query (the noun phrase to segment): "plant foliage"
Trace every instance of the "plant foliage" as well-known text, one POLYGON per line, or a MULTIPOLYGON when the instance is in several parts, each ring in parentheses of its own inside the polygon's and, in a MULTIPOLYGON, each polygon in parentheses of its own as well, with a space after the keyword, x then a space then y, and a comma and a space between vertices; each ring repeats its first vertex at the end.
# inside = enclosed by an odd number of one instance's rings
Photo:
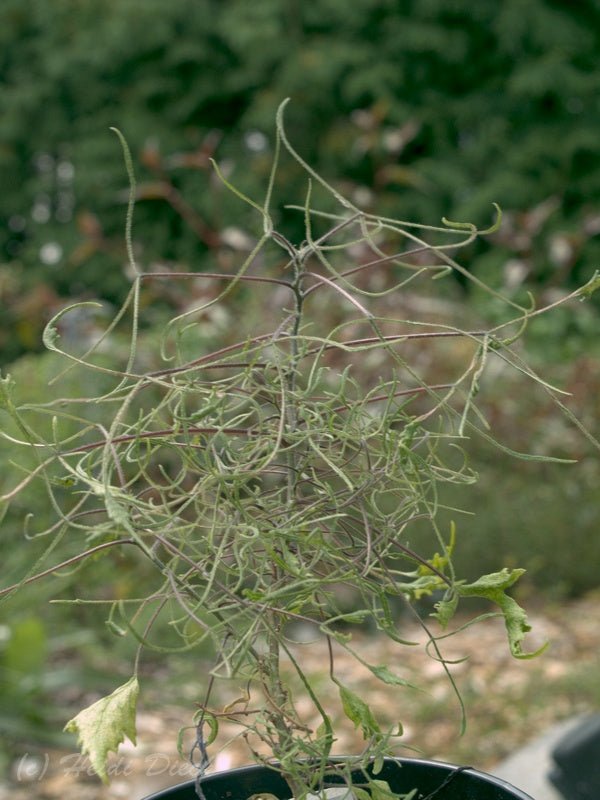
MULTIPOLYGON (((409 688, 408 681, 363 655, 353 642, 352 629, 365 621, 404 647, 397 608, 404 603, 414 614, 420 597, 434 595, 439 620, 447 627, 462 597, 482 597, 495 603, 504 618, 512 654, 523 657, 522 639, 529 628, 524 611, 506 593, 522 572, 504 570, 468 583, 454 571, 455 525, 447 532, 438 523, 440 486, 473 484, 477 477, 469 465, 467 451, 470 436, 527 461, 562 460, 513 451, 495 440, 475 402, 491 362, 517 370, 571 419, 557 391, 525 365, 515 345, 530 319, 552 310, 517 303, 488 288, 455 259, 456 250, 497 229, 500 218, 486 232, 469 223, 449 222, 431 226, 374 215, 344 196, 308 164, 289 141, 283 122, 285 103, 278 112, 273 160, 263 200, 250 198, 215 165, 216 175, 255 219, 253 244, 234 272, 147 271, 136 261, 130 237, 135 188, 132 175, 126 238, 132 286, 122 311, 86 351, 63 347, 60 327, 80 303, 58 313, 45 330, 45 346, 64 357, 65 371, 99 372, 113 383, 102 395, 60 396, 38 404, 16 404, 10 379, 2 380, 2 403, 18 432, 9 441, 35 455, 35 464, 18 486, 43 483, 57 518, 49 527, 28 526, 29 536, 70 539, 76 551, 71 564, 126 546, 155 568, 156 583, 148 595, 109 602, 109 625, 116 634, 134 636, 142 650, 189 652, 210 641, 216 659, 195 719, 202 771, 206 764, 208 744, 223 719, 235 719, 255 758, 278 763, 298 798, 332 767, 328 759, 336 739, 325 701, 304 670, 291 639, 295 623, 310 626, 326 655, 345 715, 364 735, 363 755, 336 768, 346 774, 391 752, 402 728, 382 729, 367 701, 356 694, 335 669, 335 647, 348 649, 386 685, 409 688), (472 282, 505 309, 503 322, 464 328, 440 322, 433 311, 415 319, 403 315, 403 298, 417 287, 426 299, 455 275, 472 282), (147 284, 199 280, 207 287, 207 299, 172 317, 153 353, 141 346, 139 317, 147 284), (278 227, 271 207, 284 155, 305 177, 304 196, 288 208, 302 220, 302 239, 295 243, 278 227), (233 294, 260 312, 236 318, 213 348, 206 348, 201 326, 209 312, 233 294), (120 368, 105 366, 102 354, 125 323, 130 327, 131 347, 120 368), (446 346, 458 346, 461 356, 435 384, 424 375, 423 358, 439 358, 446 346), (219 677, 245 686, 242 698, 222 710, 212 704, 212 686, 219 677), (299 712, 289 688, 289 670, 304 689, 321 721, 315 730, 299 712), (155 625, 166 614, 181 640, 176 649, 154 640, 155 625), (353 592, 353 609, 344 606, 341 589, 353 592), (51 433, 41 433, 50 418, 51 433)), ((126 733, 132 738, 137 676, 128 684, 84 711, 68 725, 77 730, 99 773, 105 775, 105 758, 126 733)), ((422 621, 432 653, 447 669, 436 634, 422 621)), ((15 488, 4 495, 4 502, 19 496, 15 488)), ((592 283, 571 297, 586 297, 592 283)), ((132 161, 120 135, 130 173, 132 161)))

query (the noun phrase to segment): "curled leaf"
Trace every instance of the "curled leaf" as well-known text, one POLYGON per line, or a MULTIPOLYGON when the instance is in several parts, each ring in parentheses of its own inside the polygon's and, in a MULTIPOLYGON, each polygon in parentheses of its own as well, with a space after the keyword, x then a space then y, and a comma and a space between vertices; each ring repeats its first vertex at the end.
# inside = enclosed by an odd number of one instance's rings
POLYGON ((453 592, 448 598, 445 598, 435 604, 435 612, 431 615, 436 618, 441 625, 442 629, 446 629, 451 619, 453 618, 458 606, 459 598, 458 594, 453 592))
POLYGON ((83 301, 68 306, 62 309, 56 314, 52 318, 47 324, 43 332, 42 338, 44 346, 51 351, 60 352, 57 343, 60 337, 56 324, 62 317, 74 309, 84 307, 92 307, 101 308, 102 304, 95 301, 83 301))
POLYGON ((461 597, 480 597, 494 602, 500 609, 503 615, 507 632, 510 649, 513 656, 521 659, 532 658, 540 654, 547 648, 547 642, 535 651, 529 653, 523 652, 522 642, 526 634, 531 628, 525 611, 513 598, 506 594, 506 590, 512 586, 526 570, 522 569, 510 569, 505 568, 499 572, 485 575, 470 584, 457 584, 457 591, 461 597))

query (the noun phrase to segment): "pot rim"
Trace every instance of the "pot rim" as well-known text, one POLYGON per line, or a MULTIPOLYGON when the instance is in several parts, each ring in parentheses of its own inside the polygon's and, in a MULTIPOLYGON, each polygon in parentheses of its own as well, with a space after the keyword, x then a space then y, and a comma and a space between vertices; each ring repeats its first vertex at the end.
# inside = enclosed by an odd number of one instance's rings
MULTIPOLYGON (((484 783, 510 793, 511 800, 534 800, 527 793, 503 779, 473 767, 463 767, 442 761, 422 758, 386 757, 383 762, 389 764, 395 763, 401 766, 414 766, 418 769, 431 769, 440 773, 441 783, 456 771, 470 776, 484 783)), ((273 768, 263 764, 251 764, 244 766, 212 773, 205 775, 201 780, 203 786, 208 786, 212 783, 229 780, 247 785, 249 778, 264 771, 275 772, 273 768)), ((196 780, 190 780, 161 790, 144 798, 144 800, 170 800, 174 791, 184 792, 188 789, 195 789, 196 780)), ((350 757, 338 756, 331 759, 332 763, 343 761, 350 757)))

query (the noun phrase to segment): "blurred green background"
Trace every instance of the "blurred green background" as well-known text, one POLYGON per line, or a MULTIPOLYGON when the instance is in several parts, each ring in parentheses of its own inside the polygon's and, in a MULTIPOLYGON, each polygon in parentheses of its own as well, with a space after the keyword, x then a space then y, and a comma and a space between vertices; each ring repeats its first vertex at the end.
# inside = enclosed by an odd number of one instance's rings
MULTIPOLYGON (((127 183, 118 142, 108 127, 120 127, 130 144, 139 181, 134 233, 137 256, 147 269, 162 263, 192 271, 227 267, 248 232, 247 212, 216 180, 208 159, 214 157, 228 176, 250 196, 261 198, 270 165, 275 109, 288 96, 287 131, 298 150, 319 171, 366 210, 437 225, 442 216, 486 225, 496 201, 504 210, 504 225, 491 240, 470 249, 463 261, 473 273, 510 293, 531 288, 541 301, 548 301, 588 280, 600 265, 600 7, 596 0, 352 0, 102 0, 2 0, 0 14, 0 366, 16 376, 34 401, 45 397, 52 357, 42 353, 41 332, 47 319, 68 301, 100 299, 109 317, 129 289, 123 236, 127 183)), ((583 440, 556 420, 541 397, 515 406, 516 384, 500 382, 482 402, 511 444, 550 434, 552 452, 581 459, 578 468, 544 467, 544 472, 485 453, 474 454, 482 478, 469 503, 477 516, 459 519, 459 568, 474 573, 504 563, 529 567, 525 591, 566 598, 599 586, 600 541, 597 535, 599 466, 583 440)), ((92 671, 103 636, 101 617, 63 606, 51 624, 43 607, 49 591, 39 583, 22 599, 3 609, 0 628, 0 707, 19 696, 35 724, 40 722, 40 697, 56 688, 62 655, 70 645, 59 638, 66 624, 91 625, 100 632, 86 642, 92 671), (30 664, 16 659, 14 639, 28 642, 30 664)), ((600 386, 599 303, 596 298, 532 328, 531 351, 535 365, 573 394, 570 406, 598 433, 600 386)), ((23 575, 32 557, 15 513, 3 522, 3 586, 23 575)), ((145 315, 149 328, 165 312, 182 310, 189 299, 184 289, 156 296, 145 315)), ((96 590, 101 595, 130 580, 125 560, 122 570, 95 569, 96 590)), ((478 310, 484 301, 457 280, 451 302, 478 310)), ((0 441, 0 486, 11 486, 10 446, 0 441)), ((285 166, 284 182, 291 191, 304 180, 293 163, 285 166)), ((94 322, 82 313, 71 336, 83 336, 94 322)), ((43 520, 45 497, 29 496, 28 502, 43 520)), ((278 223, 301 236, 281 204, 278 223)), ((59 560, 71 551, 61 545, 51 557, 59 560)))
MULTIPOLYGON (((340 185, 367 209, 437 224, 442 216, 486 224, 497 201, 507 214, 503 230, 491 248, 482 246, 470 257, 469 267, 484 277, 506 271, 505 280, 561 288, 581 284, 600 263, 600 9, 594 0, 508 0, 504 2, 456 0, 326 0, 175 0, 167 5, 159 0, 54 0, 3 0, 0 10, 0 222, 2 325, 0 348, 3 363, 40 346, 39 325, 61 298, 77 295, 119 302, 130 283, 123 269, 124 172, 118 144, 108 126, 119 126, 131 144, 140 182, 135 236, 144 262, 169 260, 199 271, 214 260, 228 227, 245 228, 239 205, 215 180, 207 159, 213 155, 250 195, 261 196, 273 143, 274 112, 283 98, 291 97, 287 115, 290 135, 310 164, 340 185)), ((575 316, 565 332, 577 335, 575 316)), ((290 183, 300 175, 290 166, 290 183)))

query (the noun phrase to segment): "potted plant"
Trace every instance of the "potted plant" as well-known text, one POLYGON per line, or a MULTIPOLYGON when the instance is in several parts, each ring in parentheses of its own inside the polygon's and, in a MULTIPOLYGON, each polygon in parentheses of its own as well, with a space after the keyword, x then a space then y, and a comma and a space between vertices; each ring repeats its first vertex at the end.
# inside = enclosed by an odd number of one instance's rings
MULTIPOLYGON (((273 162, 264 201, 247 198, 214 166, 223 183, 254 211, 258 232, 249 252, 232 272, 145 271, 136 261, 131 235, 135 185, 129 152, 119 131, 132 186, 125 234, 133 289, 116 318, 87 348, 62 344, 60 333, 68 316, 91 304, 80 303, 62 310, 45 329, 45 346, 65 359, 67 368, 101 375, 110 385, 98 395, 54 398, 36 406, 15 404, 10 376, 0 381, 2 409, 11 419, 10 441, 35 460, 2 499, 6 504, 34 484, 43 485, 56 514, 55 523, 36 534, 72 539, 77 549, 68 564, 84 563, 126 548, 154 570, 156 580, 146 596, 113 602, 108 622, 116 633, 136 637, 140 646, 131 680, 68 722, 101 778, 106 778, 106 758, 126 736, 134 739, 139 660, 161 615, 170 614, 184 651, 211 645, 215 657, 195 717, 198 780, 160 795, 171 800, 228 796, 236 800, 263 793, 300 798, 329 786, 351 787, 355 797, 517 798, 525 795, 475 771, 395 758, 402 727, 383 728, 365 699, 335 671, 335 650, 345 648, 396 696, 408 683, 391 665, 375 663, 353 643, 353 627, 366 624, 399 644, 399 662, 405 642, 398 621, 401 606, 413 613, 423 597, 430 597, 434 629, 423 619, 431 654, 446 667, 440 641, 462 599, 476 597, 495 603, 506 624, 508 645, 516 658, 527 658, 522 642, 529 627, 525 612, 507 592, 524 570, 507 568, 469 583, 454 573, 455 525, 445 530, 438 521, 439 487, 447 482, 468 486, 477 479, 467 460, 469 438, 482 437, 490 447, 508 448, 495 440, 474 400, 488 368, 517 371, 569 413, 554 390, 524 363, 517 346, 529 319, 553 310, 523 305, 489 288, 456 261, 454 253, 500 225, 481 232, 474 225, 445 221, 438 227, 379 217, 361 210, 311 169, 289 141, 283 123, 284 103, 278 111, 273 162), (175 281, 198 287, 203 298, 168 321, 153 350, 141 345, 140 319, 146 287, 175 281), (455 272, 493 297, 495 324, 463 327, 441 315, 431 293, 455 272), (283 154, 307 175, 306 196, 289 209, 304 220, 303 242, 292 242, 275 221, 271 206, 283 154), (223 719, 236 721, 256 765, 233 776, 205 776, 210 745, 223 719), (336 734, 324 695, 334 690, 348 720, 363 732, 364 752, 347 758, 333 758, 336 734), (331 680, 327 691, 316 685, 302 667, 302 645, 294 640, 298 625, 313 632, 310 647, 321 647, 331 680), (224 709, 212 698, 220 676, 239 682, 243 696, 224 709), (238 315, 220 329, 213 311, 233 297, 238 315), (290 687, 307 697, 321 722, 309 724, 290 687), (117 367, 121 329, 130 326, 130 347, 117 367), (422 312, 414 317, 417 290, 422 312)), ((52 563, 44 570, 34 567, 22 586, 57 569, 52 563)), ((597 286, 597 277, 575 294, 582 298, 597 286)), ((553 458, 513 452, 516 458, 553 458)))

